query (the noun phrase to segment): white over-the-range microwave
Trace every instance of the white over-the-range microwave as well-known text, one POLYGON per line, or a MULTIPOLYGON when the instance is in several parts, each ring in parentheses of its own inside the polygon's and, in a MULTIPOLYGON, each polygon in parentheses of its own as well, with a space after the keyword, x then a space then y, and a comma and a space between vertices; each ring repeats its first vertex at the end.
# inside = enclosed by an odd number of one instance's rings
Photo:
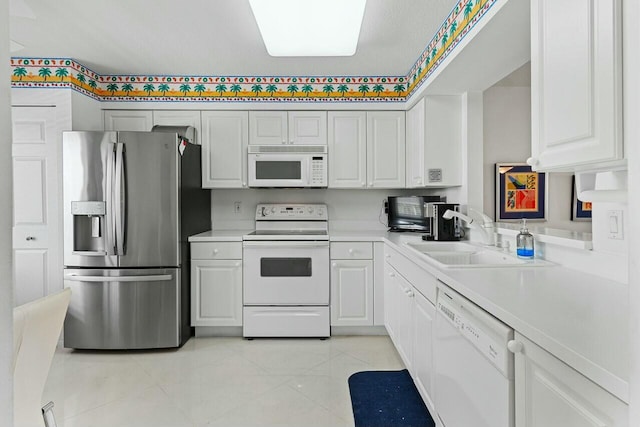
POLYGON ((299 188, 310 187, 327 187, 327 146, 321 145, 249 145, 248 150, 248 165, 249 187, 295 187, 299 188))

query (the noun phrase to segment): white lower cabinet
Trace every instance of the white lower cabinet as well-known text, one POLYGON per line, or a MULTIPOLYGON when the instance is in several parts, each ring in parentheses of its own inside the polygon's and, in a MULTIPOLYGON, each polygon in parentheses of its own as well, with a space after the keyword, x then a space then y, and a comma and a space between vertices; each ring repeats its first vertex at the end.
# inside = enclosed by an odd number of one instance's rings
POLYGON ((373 326, 373 260, 333 260, 331 270, 331 326, 373 326))
POLYGON ((241 243, 218 243, 192 243, 191 278, 191 326, 242 326, 242 259, 194 259, 193 256, 199 257, 203 254, 211 254, 211 258, 225 257, 229 247, 237 245, 241 247, 241 243), (204 247, 196 250, 192 249, 195 245, 204 247))
POLYGON ((415 292, 413 310, 412 333, 413 361, 413 375, 414 381, 418 390, 430 409, 434 407, 433 400, 434 393, 433 386, 433 356, 432 347, 436 310, 434 305, 419 292, 415 292))
POLYGON ((398 273, 394 268, 387 264, 387 276, 385 279, 385 325, 393 342, 407 369, 413 374, 412 329, 413 298, 414 292, 411 284, 398 273))
POLYGON ((331 326, 374 326, 374 270, 372 242, 331 242, 331 326))
POLYGON ((395 347, 409 371, 418 390, 432 416, 436 419, 436 412, 434 404, 434 379, 433 340, 436 310, 434 304, 435 300, 437 279, 432 275, 399 253, 387 246, 385 250, 384 310, 385 316, 385 325, 395 347))
POLYGON ((515 399, 516 427, 628 427, 628 409, 627 405, 540 347, 516 332, 515 341, 521 344, 520 349, 515 354, 515 373, 516 395, 515 399))

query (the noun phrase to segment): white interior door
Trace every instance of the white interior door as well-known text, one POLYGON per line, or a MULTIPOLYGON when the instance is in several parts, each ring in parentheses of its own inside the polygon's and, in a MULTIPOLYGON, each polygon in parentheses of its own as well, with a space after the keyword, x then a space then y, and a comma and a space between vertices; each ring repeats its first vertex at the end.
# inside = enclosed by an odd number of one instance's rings
POLYGON ((14 204, 13 219, 13 245, 15 286, 14 301, 17 306, 62 289, 61 231, 60 210, 61 188, 59 159, 61 137, 56 120, 56 107, 12 107, 13 134, 12 157, 13 163, 14 204))

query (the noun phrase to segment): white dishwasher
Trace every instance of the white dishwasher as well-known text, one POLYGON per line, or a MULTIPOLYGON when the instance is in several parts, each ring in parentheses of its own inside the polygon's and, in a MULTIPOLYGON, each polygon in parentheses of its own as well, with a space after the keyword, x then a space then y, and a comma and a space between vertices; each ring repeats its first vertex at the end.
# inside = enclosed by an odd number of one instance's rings
POLYGON ((514 363, 513 354, 507 348, 508 342, 513 339, 513 330, 466 299, 443 284, 438 283, 436 326, 434 345, 435 382, 434 391, 436 412, 445 427, 514 427, 514 363))

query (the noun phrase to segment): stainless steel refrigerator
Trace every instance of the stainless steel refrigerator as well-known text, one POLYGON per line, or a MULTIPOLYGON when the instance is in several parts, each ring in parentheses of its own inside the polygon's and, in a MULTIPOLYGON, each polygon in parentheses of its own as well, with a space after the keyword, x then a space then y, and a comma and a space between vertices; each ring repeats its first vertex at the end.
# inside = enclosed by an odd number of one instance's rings
POLYGON ((64 242, 64 286, 72 289, 72 297, 64 327, 64 347, 83 349, 138 349, 179 347, 191 336, 188 236, 211 228, 210 191, 201 189, 201 147, 187 142, 194 128, 160 128, 153 132, 63 132, 64 242))

